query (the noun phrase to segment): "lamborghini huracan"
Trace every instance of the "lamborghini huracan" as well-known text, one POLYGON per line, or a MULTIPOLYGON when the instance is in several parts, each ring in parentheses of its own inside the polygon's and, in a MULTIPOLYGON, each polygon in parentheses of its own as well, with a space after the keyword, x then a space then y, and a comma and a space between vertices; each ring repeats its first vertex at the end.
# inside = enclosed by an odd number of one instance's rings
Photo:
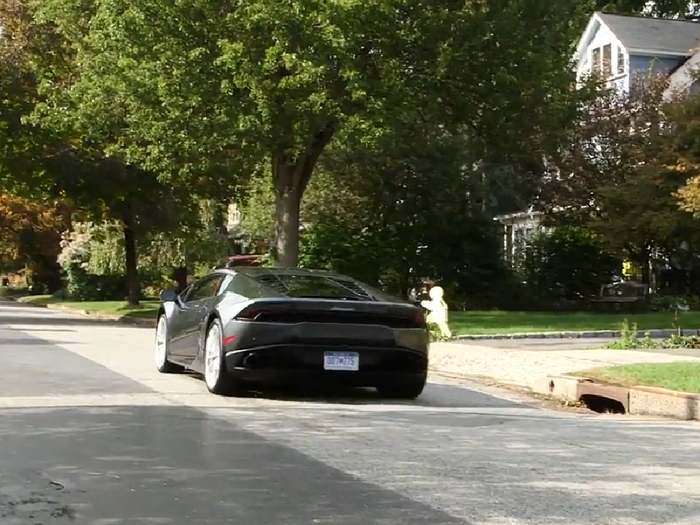
POLYGON ((193 283, 181 293, 171 290, 162 290, 155 337, 155 363, 161 373, 171 373, 188 369, 203 375, 208 390, 215 394, 235 393, 253 387, 320 384, 348 387, 375 387, 382 396, 400 399, 416 399, 422 392, 427 381, 429 336, 422 308, 387 295, 350 277, 326 271, 314 270, 241 266, 215 270, 193 283))

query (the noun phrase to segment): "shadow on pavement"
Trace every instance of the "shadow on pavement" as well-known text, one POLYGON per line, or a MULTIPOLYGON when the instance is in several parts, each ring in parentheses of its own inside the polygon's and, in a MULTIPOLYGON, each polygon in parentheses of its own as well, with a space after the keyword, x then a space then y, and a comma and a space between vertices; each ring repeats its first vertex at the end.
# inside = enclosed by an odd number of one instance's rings
POLYGON ((230 419, 246 429, 275 439, 341 470, 440 508, 475 524, 497 523, 542 525, 565 524, 594 525, 632 523, 639 525, 687 525, 700 523, 700 494, 697 489, 700 470, 696 460, 700 450, 696 427, 682 423, 627 421, 599 418, 543 419, 526 415, 509 418, 493 415, 422 411, 397 413, 353 413, 327 410, 313 416, 304 410, 288 416, 282 410, 271 414, 259 412, 246 417, 231 412, 230 419))
POLYGON ((86 345, 86 342, 70 340, 55 341, 45 338, 47 334, 31 334, 32 330, 17 330, 0 327, 0 398, 19 397, 41 397, 45 396, 150 393, 150 389, 126 376, 117 373, 87 358, 62 348, 63 345, 86 345))
POLYGON ((252 525, 332 523, 336 525, 398 524, 407 525, 457 525, 467 523, 390 490, 365 482, 290 448, 201 413, 181 407, 130 407, 98 409, 67 409, 51 411, 6 411, 0 422, 0 439, 13 453, 0 456, 0 521, 7 520, 11 523, 64 523, 54 518, 66 516, 75 523, 242 524, 252 525))
POLYGON ((700 496, 695 489, 699 473, 696 460, 700 451, 696 429, 645 424, 626 426, 576 421, 547 427, 525 420, 517 425, 454 429, 448 434, 435 434, 433 430, 407 421, 376 424, 372 413, 354 422, 343 414, 315 416, 289 427, 290 420, 274 412, 259 411, 245 423, 266 422, 257 430, 243 429, 234 418, 230 422, 183 407, 124 407, 43 411, 5 410, 0 421, 0 441, 13 453, 0 455, 0 517, 14 523, 51 522, 51 515, 71 515, 74 523, 111 523, 301 525, 328 523, 339 525, 395 524, 408 525, 467 525, 481 523, 573 523, 590 524, 633 523, 645 525, 700 523, 700 496))

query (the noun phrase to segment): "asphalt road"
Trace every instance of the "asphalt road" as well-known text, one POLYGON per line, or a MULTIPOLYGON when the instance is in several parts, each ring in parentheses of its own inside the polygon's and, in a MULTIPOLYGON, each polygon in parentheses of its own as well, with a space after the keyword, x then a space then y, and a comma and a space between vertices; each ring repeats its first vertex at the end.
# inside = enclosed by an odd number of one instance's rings
POLYGON ((417 402, 388 404, 367 390, 331 399, 222 398, 209 395, 199 379, 186 375, 162 376, 152 369, 150 330, 96 322, 85 318, 5 303, 0 304, 0 525, 92 524, 99 525, 145 524, 336 525, 697 525, 700 521, 700 445, 698 424, 616 416, 594 416, 548 411, 510 393, 475 386, 433 382, 417 402))

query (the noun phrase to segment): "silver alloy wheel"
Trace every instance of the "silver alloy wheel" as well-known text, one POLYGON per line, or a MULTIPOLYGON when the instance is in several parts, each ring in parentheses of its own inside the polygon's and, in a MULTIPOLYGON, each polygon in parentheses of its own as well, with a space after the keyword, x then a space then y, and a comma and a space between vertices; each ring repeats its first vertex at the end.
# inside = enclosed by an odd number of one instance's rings
POLYGON ((165 316, 161 315, 159 318, 156 330, 155 347, 155 361, 156 367, 160 370, 164 369, 167 364, 167 324, 165 316))
POLYGON ((204 376, 207 387, 211 390, 216 389, 221 370, 221 334, 218 324, 214 323, 209 329, 205 343, 205 365, 204 376))

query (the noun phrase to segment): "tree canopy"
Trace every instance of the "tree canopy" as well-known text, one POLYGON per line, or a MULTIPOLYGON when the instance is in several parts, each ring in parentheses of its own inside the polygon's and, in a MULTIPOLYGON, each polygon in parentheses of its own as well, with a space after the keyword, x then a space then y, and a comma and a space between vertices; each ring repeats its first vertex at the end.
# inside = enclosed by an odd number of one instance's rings
POLYGON ((92 130, 59 125, 46 117, 56 108, 56 98, 78 72, 75 54, 68 41, 55 27, 38 16, 37 4, 14 0, 0 3, 0 17, 3 21, 3 37, 0 41, 0 87, 2 94, 0 111, 0 179, 5 190, 17 195, 37 200, 67 200, 85 216, 102 220, 117 220, 121 225, 125 239, 126 268, 129 279, 130 302, 137 303, 139 296, 136 243, 148 234, 183 229, 197 222, 196 201, 190 187, 179 186, 168 180, 159 180, 155 172, 129 162, 117 151, 109 151, 111 138, 95 132, 102 124, 97 114, 92 120, 92 130))
POLYGON ((164 178, 185 180, 189 187, 217 191, 221 197, 234 194, 253 174, 269 166, 276 199, 276 254, 280 265, 296 265, 301 198, 322 153, 341 128, 354 121, 365 142, 375 140, 402 115, 418 121, 429 119, 450 128, 466 128, 474 154, 519 158, 550 147, 575 108, 569 57, 590 7, 586 2, 569 5, 528 0, 482 0, 462 5, 446 0, 420 4, 406 0, 280 2, 276 0, 254 0, 238 4, 208 0, 115 0, 108 2, 61 0, 39 0, 36 20, 62 36, 76 71, 59 79, 44 78, 40 88, 47 102, 37 114, 43 125, 95 140, 105 156, 117 155, 164 178))
POLYGON ((656 0, 652 1, 646 0, 596 0, 596 9, 607 12, 625 14, 641 14, 649 16, 664 17, 691 18, 700 15, 700 5, 696 2, 685 0, 656 0))
POLYGON ((562 152, 555 176, 550 177, 541 196, 546 209, 555 223, 582 225, 598 233, 610 249, 627 257, 646 272, 655 256, 665 261, 670 257, 687 256, 688 246, 698 244, 698 222, 690 214, 696 210, 698 165, 696 146, 698 96, 686 92, 667 95, 668 81, 666 75, 647 73, 633 77, 628 94, 614 89, 604 90, 586 106, 583 119, 570 135, 569 146, 562 152))

